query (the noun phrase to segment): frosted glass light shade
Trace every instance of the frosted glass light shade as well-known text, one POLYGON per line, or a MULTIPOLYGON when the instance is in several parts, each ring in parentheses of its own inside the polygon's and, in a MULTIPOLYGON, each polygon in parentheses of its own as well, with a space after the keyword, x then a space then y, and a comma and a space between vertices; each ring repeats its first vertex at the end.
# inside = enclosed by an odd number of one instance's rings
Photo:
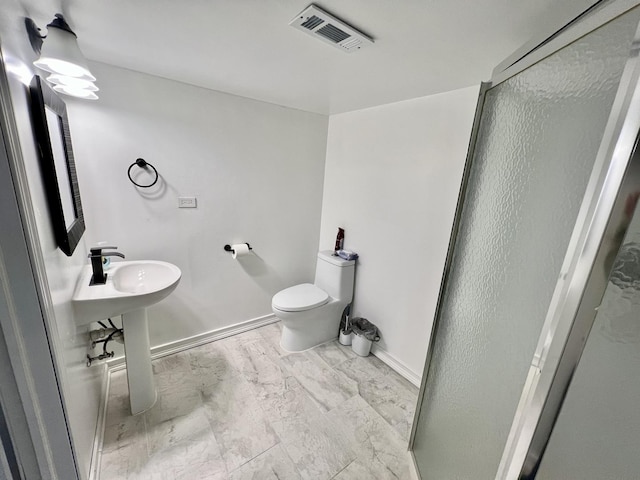
POLYGON ((90 81, 95 81, 96 79, 91 73, 85 59, 78 46, 76 36, 68 31, 49 25, 46 38, 43 44, 39 59, 34 62, 34 65, 46 71, 57 74, 84 79, 90 81))
POLYGON ((75 77, 71 77, 59 74, 53 74, 47 77, 47 81, 55 85, 59 85, 72 87, 92 91, 98 91, 99 89, 95 84, 88 80, 81 78, 75 77))
POLYGON ((76 97, 84 99, 96 100, 99 98, 94 91, 89 90, 72 86, 60 85, 54 85, 53 87, 54 91, 67 95, 76 97))

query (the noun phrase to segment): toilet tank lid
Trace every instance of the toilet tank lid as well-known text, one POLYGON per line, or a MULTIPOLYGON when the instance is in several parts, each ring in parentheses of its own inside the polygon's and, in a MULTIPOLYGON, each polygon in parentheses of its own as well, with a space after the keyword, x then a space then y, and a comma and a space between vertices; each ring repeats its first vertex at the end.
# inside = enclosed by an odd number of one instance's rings
POLYGON ((325 261, 337 266, 341 267, 345 267, 350 266, 355 264, 357 262, 354 260, 346 260, 336 255, 334 255, 334 251, 330 250, 320 251, 318 254, 318 258, 325 261))
POLYGON ((283 311, 288 311, 292 312, 308 310, 324 304, 328 302, 329 296, 325 291, 312 284, 306 283, 287 288, 274 295, 272 302, 273 307, 283 311))

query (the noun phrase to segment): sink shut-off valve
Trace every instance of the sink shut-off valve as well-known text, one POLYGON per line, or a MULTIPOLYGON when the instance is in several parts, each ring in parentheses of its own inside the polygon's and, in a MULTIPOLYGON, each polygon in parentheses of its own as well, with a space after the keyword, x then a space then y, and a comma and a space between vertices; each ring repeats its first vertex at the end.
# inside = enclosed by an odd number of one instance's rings
POLYGON ((107 351, 107 345, 112 340, 118 341, 120 343, 124 343, 124 333, 122 328, 118 328, 109 317, 108 321, 111 327, 107 327, 102 321, 98 322, 102 328, 90 331, 89 336, 91 349, 95 349, 98 343, 103 343, 103 350, 101 354, 92 357, 91 355, 87 354, 86 358, 87 358, 86 366, 90 367, 95 360, 102 360, 114 357, 114 352, 107 351))

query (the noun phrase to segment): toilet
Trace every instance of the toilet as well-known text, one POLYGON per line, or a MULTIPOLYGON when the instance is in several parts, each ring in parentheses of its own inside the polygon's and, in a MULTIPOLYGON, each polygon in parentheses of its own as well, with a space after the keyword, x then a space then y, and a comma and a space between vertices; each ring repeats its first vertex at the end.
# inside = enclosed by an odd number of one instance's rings
POLYGON ((272 310, 276 317, 282 321, 282 331, 281 344, 282 348, 290 352, 296 352, 303 351, 338 337, 340 320, 345 307, 352 302, 355 273, 355 260, 346 260, 334 255, 333 250, 318 252, 315 279, 314 284, 306 283, 290 287, 279 292, 272 297, 272 310))

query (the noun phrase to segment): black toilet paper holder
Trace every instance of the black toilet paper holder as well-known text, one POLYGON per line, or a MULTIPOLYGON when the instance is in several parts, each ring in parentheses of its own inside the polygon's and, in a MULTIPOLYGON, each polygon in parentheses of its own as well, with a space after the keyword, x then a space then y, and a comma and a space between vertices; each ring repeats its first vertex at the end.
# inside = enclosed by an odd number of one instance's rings
MULTIPOLYGON (((227 243, 224 247, 224 250, 233 254, 236 251, 228 244, 227 243)), ((247 246, 249 250, 252 250, 252 248, 249 243, 244 242, 247 246)))

